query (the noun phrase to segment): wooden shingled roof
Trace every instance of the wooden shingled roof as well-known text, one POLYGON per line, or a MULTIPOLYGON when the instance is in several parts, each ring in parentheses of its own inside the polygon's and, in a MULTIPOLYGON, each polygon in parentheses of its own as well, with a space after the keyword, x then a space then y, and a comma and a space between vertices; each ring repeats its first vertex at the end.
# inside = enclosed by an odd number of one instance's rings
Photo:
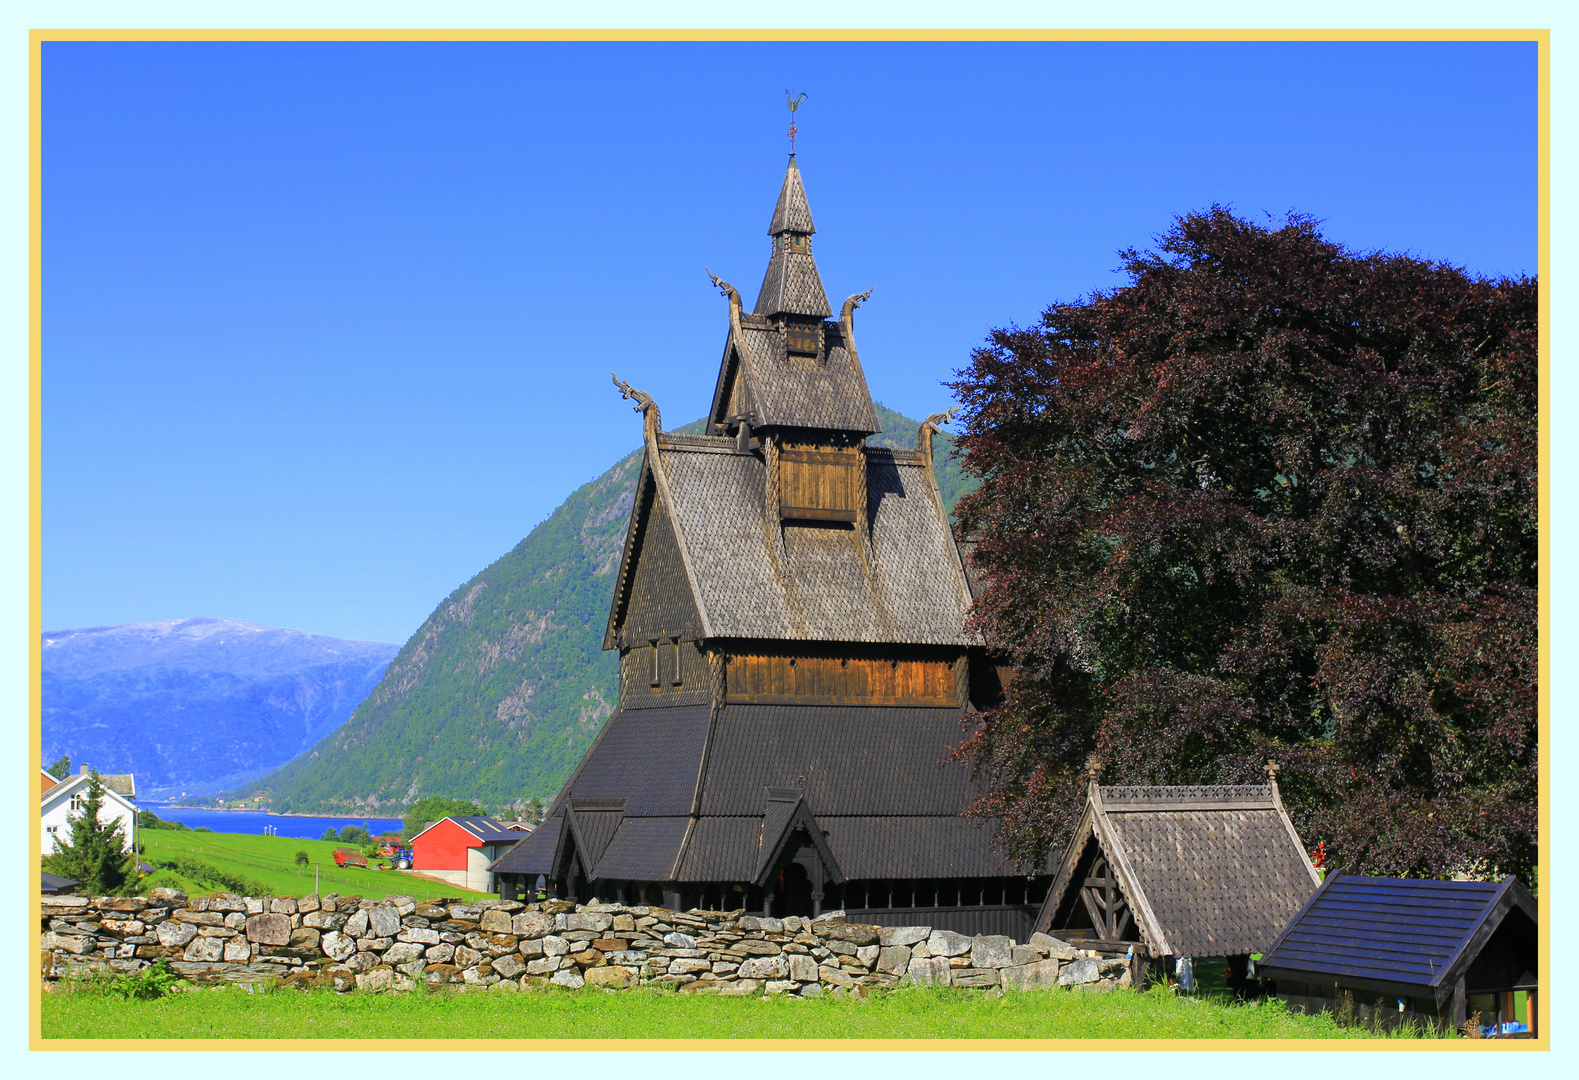
POLYGON ((604 647, 620 646, 619 629, 635 566, 655 530, 673 538, 680 553, 677 561, 695 605, 699 637, 953 645, 979 644, 979 639, 964 628, 972 596, 941 501, 934 497, 932 468, 919 452, 866 449, 869 531, 785 529, 778 549, 763 526, 766 465, 760 455, 737 450, 732 439, 656 434, 649 451, 616 585, 604 647))
POLYGON ((1086 808, 1035 925, 1051 933, 1088 914, 1100 937, 1117 940, 1136 935, 1153 955, 1198 956, 1242 955, 1267 949, 1320 882, 1285 810, 1274 782, 1266 785, 1222 786, 1091 786, 1086 808))
POLYGON ((1347 987, 1448 998, 1460 977, 1470 973, 1470 993, 1486 988, 1535 985, 1537 907, 1528 890, 1515 877, 1496 882, 1362 877, 1333 872, 1294 917, 1257 965, 1262 977, 1317 983, 1335 982, 1347 987), (1490 966, 1508 970, 1475 970, 1483 948, 1500 931, 1514 938, 1490 966))

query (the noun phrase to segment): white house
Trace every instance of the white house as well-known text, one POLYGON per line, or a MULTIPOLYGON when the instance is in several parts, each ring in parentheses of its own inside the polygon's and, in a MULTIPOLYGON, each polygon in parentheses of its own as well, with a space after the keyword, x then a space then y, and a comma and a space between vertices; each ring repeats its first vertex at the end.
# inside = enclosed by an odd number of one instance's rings
MULTIPOLYGON (((49 855, 70 842, 71 829, 69 818, 80 813, 88 797, 89 775, 80 772, 48 787, 41 795, 42 854, 49 855)), ((122 834, 128 851, 133 843, 137 810, 135 803, 135 789, 130 775, 101 776, 103 795, 99 816, 101 823, 108 824, 110 820, 118 818, 122 825, 122 834)))

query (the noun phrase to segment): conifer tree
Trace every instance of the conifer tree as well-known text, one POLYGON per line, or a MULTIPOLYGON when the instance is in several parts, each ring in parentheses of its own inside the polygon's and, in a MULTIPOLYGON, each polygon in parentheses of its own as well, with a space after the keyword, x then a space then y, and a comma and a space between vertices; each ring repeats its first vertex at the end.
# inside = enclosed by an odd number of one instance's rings
POLYGON ((104 788, 97 770, 90 772, 86 799, 80 813, 69 817, 71 842, 44 860, 47 868, 54 873, 78 881, 84 893, 91 895, 113 895, 124 888, 131 876, 126 843, 120 820, 114 817, 107 823, 100 820, 104 788))

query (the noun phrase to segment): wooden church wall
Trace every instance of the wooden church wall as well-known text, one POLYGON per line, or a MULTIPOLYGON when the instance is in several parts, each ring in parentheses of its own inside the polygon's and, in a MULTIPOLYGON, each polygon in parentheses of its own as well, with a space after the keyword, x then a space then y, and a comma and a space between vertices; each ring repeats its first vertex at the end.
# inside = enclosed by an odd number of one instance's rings
POLYGON ((622 708, 648 708, 709 702, 712 696, 708 659, 695 640, 676 636, 666 636, 623 650, 620 659, 620 703, 622 708))
POLYGON ((829 704, 951 707, 961 705, 961 681, 964 676, 964 658, 831 654, 813 655, 766 650, 731 654, 725 666, 726 701, 741 703, 776 704, 829 704))

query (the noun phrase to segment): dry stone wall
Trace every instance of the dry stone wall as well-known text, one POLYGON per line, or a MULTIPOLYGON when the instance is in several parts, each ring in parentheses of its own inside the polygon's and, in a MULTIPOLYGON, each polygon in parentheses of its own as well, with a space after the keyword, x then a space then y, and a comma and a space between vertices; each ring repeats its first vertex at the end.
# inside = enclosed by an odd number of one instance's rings
POLYGON ((423 903, 399 895, 376 901, 350 896, 244 898, 225 893, 193 898, 174 890, 154 889, 148 897, 43 897, 42 971, 48 981, 85 969, 138 970, 162 959, 179 975, 197 984, 280 982, 299 985, 331 985, 339 992, 376 992, 447 986, 510 992, 541 987, 627 989, 647 985, 694 993, 815 995, 914 985, 1014 991, 1073 987, 1103 991, 1131 985, 1137 969, 1123 956, 1086 951, 1039 933, 1023 945, 1001 935, 968 936, 926 926, 884 927, 848 922, 840 912, 813 919, 605 904, 434 901, 423 903))

